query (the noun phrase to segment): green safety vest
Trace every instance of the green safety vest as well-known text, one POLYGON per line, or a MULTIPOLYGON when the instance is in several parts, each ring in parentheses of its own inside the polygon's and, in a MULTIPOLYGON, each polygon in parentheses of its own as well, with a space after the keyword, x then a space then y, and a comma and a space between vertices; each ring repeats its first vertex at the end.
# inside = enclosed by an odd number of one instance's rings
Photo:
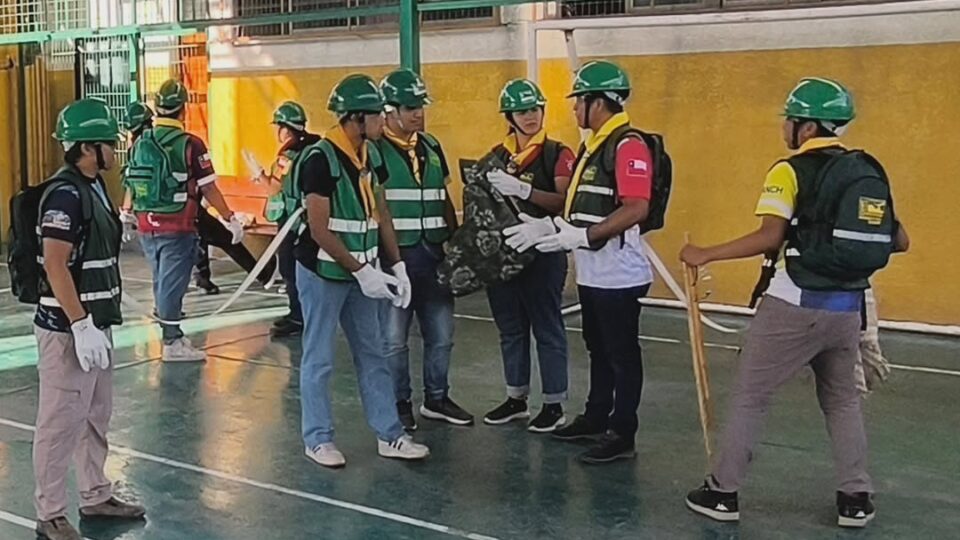
POLYGON ((188 199, 187 180, 189 176, 189 169, 186 161, 187 133, 180 129, 166 126, 158 126, 144 131, 131 148, 130 160, 124 171, 123 183, 131 190, 133 197, 133 207, 136 212, 150 212, 166 214, 173 214, 182 211, 188 199))
POLYGON ((381 139, 377 144, 382 154, 389 175, 385 186, 385 195, 399 246, 406 247, 415 245, 423 239, 434 244, 440 244, 449 239, 450 234, 446 220, 446 206, 447 194, 440 155, 437 149, 440 145, 432 136, 420 132, 425 152, 424 169, 421 173, 420 183, 416 179, 401 150, 385 139, 381 139))
POLYGON ((281 191, 269 197, 266 205, 265 216, 268 221, 275 223, 280 223, 295 212, 302 204, 302 195, 299 183, 297 181, 301 161, 299 157, 304 154, 304 149, 290 149, 283 151, 283 157, 289 164, 281 179, 281 191))
MULTIPOLYGON (((379 252, 379 226, 375 216, 366 213, 359 193, 343 167, 332 143, 324 139, 303 150, 302 161, 317 152, 323 152, 329 164, 331 177, 336 179, 336 186, 330 201, 330 216, 327 228, 338 237, 353 257, 361 263, 376 264, 379 252)), ((337 263, 327 252, 320 248, 317 254, 317 271, 320 276, 328 279, 345 281, 355 279, 350 272, 337 263)), ((382 165, 382 158, 375 145, 367 142, 369 173, 376 192, 377 180, 375 170, 382 165)), ((309 227, 305 220, 300 226, 301 232, 309 227)))
MULTIPOLYGON (((81 205, 90 207, 84 209, 84 217, 89 216, 89 221, 84 224, 82 250, 70 268, 81 303, 87 312, 91 314, 97 328, 105 328, 122 323, 121 304, 121 280, 118 260, 121 246, 122 226, 109 201, 105 205, 90 183, 72 167, 67 166, 59 170, 52 178, 68 180, 79 189, 89 190, 80 195, 81 205)), ((39 285, 40 298, 39 303, 44 306, 60 308, 60 304, 55 297, 43 269, 43 257, 37 256, 41 274, 39 285)), ((45 198, 52 190, 48 189, 41 202, 41 207, 45 198)))
POLYGON ((608 145, 617 144, 622 134, 632 128, 624 126, 612 132, 595 152, 586 156, 582 147, 578 159, 587 159, 579 184, 573 196, 569 218, 570 223, 577 227, 587 227, 602 222, 619 207, 620 203, 617 193, 616 178, 604 165, 604 161, 608 145))

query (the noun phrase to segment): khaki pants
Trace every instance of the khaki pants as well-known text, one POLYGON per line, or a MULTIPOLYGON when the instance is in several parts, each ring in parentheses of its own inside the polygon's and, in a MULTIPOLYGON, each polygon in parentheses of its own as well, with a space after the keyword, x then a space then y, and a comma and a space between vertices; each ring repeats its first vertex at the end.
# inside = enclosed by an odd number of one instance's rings
POLYGON ((874 492, 867 470, 867 441, 861 409, 861 399, 855 383, 854 370, 857 362, 860 320, 859 312, 832 312, 798 307, 768 296, 764 298, 751 325, 740 359, 737 377, 720 449, 712 468, 711 488, 724 492, 738 491, 745 479, 755 443, 775 391, 809 365, 815 374, 817 396, 832 444, 837 490, 848 493, 874 492))
MULTIPOLYGON (((74 462, 82 507, 97 505, 110 499, 112 495, 112 485, 103 472, 108 449, 106 436, 112 409, 112 372, 113 356, 111 350, 111 367, 105 371, 95 367, 88 373, 82 371, 75 353, 72 334, 48 331, 35 326, 39 352, 38 368, 40 381, 39 402, 33 448, 35 483, 35 506, 39 520, 48 520, 65 515, 67 503, 66 484, 70 460, 74 462)), ((111 332, 107 330, 107 336, 112 339, 111 332)))

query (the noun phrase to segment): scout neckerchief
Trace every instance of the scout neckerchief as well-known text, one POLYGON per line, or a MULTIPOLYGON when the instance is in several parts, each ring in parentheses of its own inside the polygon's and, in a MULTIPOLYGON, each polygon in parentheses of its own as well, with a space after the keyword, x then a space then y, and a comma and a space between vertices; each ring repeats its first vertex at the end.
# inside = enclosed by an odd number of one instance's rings
POLYGON ((418 184, 422 184, 419 160, 415 150, 419 138, 416 132, 412 134, 409 140, 405 139, 400 135, 391 130, 388 126, 384 126, 384 136, 391 142, 399 148, 407 153, 410 159, 411 167, 414 178, 418 184))
POLYGON ((596 133, 592 133, 585 142, 583 154, 579 158, 567 192, 563 215, 565 219, 569 220, 571 210, 574 198, 587 162, 590 156, 603 144, 613 131, 625 125, 629 124, 629 116, 624 112, 613 115, 596 133))
POLYGON ((375 210, 375 197, 372 185, 371 173, 367 164, 368 159, 367 142, 361 144, 359 157, 352 143, 340 125, 326 132, 326 139, 345 154, 359 171, 359 189, 362 202, 366 216, 376 219, 375 210))
POLYGON ((507 172, 514 174, 520 170, 533 155, 541 149, 546 139, 546 135, 545 130, 541 129, 534 135, 530 139, 525 147, 520 149, 517 135, 515 131, 511 131, 506 137, 503 142, 503 146, 510 156, 510 162, 507 166, 513 165, 513 171, 509 170, 507 172))

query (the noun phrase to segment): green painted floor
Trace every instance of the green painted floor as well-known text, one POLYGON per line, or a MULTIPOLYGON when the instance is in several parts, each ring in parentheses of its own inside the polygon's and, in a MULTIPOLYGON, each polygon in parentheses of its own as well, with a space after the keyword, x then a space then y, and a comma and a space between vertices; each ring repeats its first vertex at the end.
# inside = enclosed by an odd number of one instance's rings
MULTIPOLYGON (((842 531, 835 526, 832 472, 827 439, 809 376, 790 383, 776 400, 746 488, 741 493, 742 523, 719 525, 686 511, 682 496, 702 480, 704 459, 683 313, 649 309, 642 320, 647 380, 642 408, 637 460, 600 467, 583 466, 573 459, 581 447, 526 433, 521 426, 456 428, 423 420, 416 438, 430 445, 433 454, 427 462, 411 464, 377 458, 375 438, 364 423, 346 343, 341 343, 333 386, 339 445, 349 462, 343 471, 328 471, 305 459, 299 435, 298 339, 271 342, 268 331, 272 318, 282 311, 282 297, 253 290, 223 317, 190 321, 191 337, 211 354, 204 365, 162 365, 156 330, 142 320, 132 320, 120 331, 108 475, 117 482, 119 492, 148 506, 148 522, 134 527, 84 527, 82 531, 90 539, 413 539, 472 538, 629 539, 642 538, 960 538, 960 407, 960 341, 902 334, 883 334, 885 352, 896 364, 954 370, 955 375, 896 370, 889 384, 866 401, 879 518, 865 531, 842 531)), ((35 417, 37 381, 30 313, 3 290, 0 317, 0 540, 33 539, 32 531, 15 523, 17 516, 32 521, 31 427, 35 417)), ((453 397, 479 417, 504 397, 497 336, 482 294, 459 300, 452 377, 453 397)), ((713 390, 721 421, 736 360, 737 337, 707 331, 713 390)), ((576 315, 568 318, 571 356, 571 413, 580 412, 587 387, 587 361, 576 315)), ((150 305, 148 274, 140 259, 124 257, 127 291, 150 305)), ((212 311, 234 288, 227 285, 219 298, 189 294, 187 312, 194 315, 212 311)), ((241 277, 228 262, 215 262, 219 283, 236 284, 241 277)), ((413 358, 419 359, 419 339, 414 339, 413 358)), ((0 288, 8 287, 4 270, 0 288)), ((743 326, 744 320, 724 319, 743 326)))

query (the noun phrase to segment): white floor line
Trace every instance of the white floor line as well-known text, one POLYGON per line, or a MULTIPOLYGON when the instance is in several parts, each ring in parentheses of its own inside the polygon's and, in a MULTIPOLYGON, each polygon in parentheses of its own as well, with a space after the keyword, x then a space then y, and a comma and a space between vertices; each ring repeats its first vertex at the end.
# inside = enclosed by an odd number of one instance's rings
MULTIPOLYGON (((643 335, 638 336, 641 340, 653 342, 673 344, 685 344, 686 342, 678 339, 643 335)), ((484 322, 495 323, 494 319, 489 317, 455 314, 454 317, 460 319, 484 322)), ((736 346, 724 344, 706 342, 704 347, 734 351, 739 352, 740 348, 736 346)), ((582 333, 582 328, 570 326, 566 326, 567 331, 582 333)))
MULTIPOLYGON (((499 540, 494 537, 466 531, 452 527, 366 506, 289 488, 272 483, 259 481, 240 476, 150 454, 121 446, 111 445, 111 449, 114 453, 197 473, 216 478, 265 490, 348 510, 383 519, 470 540, 499 540)), ((0 417, 0 425, 35 433, 35 426, 0 417)))
MULTIPOLYGON (((0 520, 32 530, 35 530, 36 523, 32 520, 20 516, 1 510, 0 511, 0 520)), ((86 537, 82 537, 86 540, 92 540, 86 537)))
POLYGON ((913 366, 894 364, 890 364, 890 368, 901 370, 943 375, 956 376, 960 377, 960 371, 950 370, 938 368, 934 368, 919 366, 913 366))

